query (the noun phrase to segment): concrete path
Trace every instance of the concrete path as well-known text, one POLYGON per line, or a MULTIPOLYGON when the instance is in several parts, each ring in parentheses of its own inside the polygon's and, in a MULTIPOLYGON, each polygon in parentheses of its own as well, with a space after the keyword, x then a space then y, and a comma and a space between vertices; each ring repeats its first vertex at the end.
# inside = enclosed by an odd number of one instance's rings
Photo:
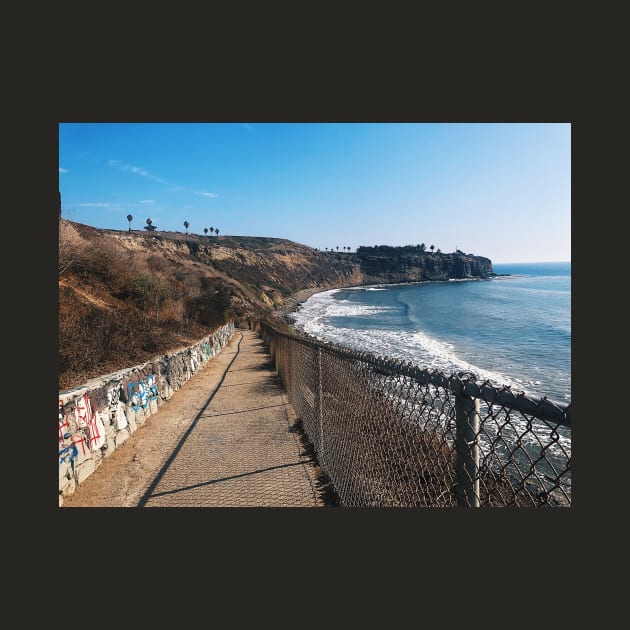
POLYGON ((317 489, 317 466, 305 452, 298 433, 292 429, 296 418, 261 337, 257 332, 237 329, 231 342, 219 355, 211 360, 154 415, 163 427, 169 424, 169 415, 180 420, 177 439, 161 447, 167 449, 153 468, 147 465, 134 469, 133 465, 151 445, 133 444, 134 437, 142 431, 154 441, 159 438, 159 425, 151 426, 151 418, 120 448, 127 451, 128 464, 126 468, 114 464, 115 453, 102 464, 67 501, 64 507, 102 506, 173 507, 322 507, 324 503, 317 489), (116 498, 117 492, 133 497, 126 502, 116 498), (94 493, 88 490, 94 476, 94 493), (124 484, 134 487, 124 490, 124 484), (130 458, 135 448, 136 456, 130 458))

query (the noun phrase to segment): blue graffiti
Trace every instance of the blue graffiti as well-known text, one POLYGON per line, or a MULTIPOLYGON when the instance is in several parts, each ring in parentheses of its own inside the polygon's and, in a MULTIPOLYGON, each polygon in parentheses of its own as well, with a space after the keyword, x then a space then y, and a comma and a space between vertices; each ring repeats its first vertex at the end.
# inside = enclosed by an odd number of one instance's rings
POLYGON ((137 384, 130 380, 127 384, 127 399, 131 405, 134 411, 137 411, 140 403, 140 398, 139 394, 136 390, 137 384))
POLYGON ((78 454, 78 450, 75 444, 72 444, 59 451, 59 464, 66 462, 70 462, 76 458, 78 454))
POLYGON ((137 383, 130 381, 127 385, 127 397, 134 411, 138 411, 141 406, 143 410, 146 410, 150 402, 157 400, 158 392, 157 386, 154 375, 149 374, 146 379, 139 379, 137 383))
POLYGON ((207 360, 211 355, 211 349, 210 345, 208 341, 204 341, 201 347, 202 354, 204 355, 205 360, 207 360))

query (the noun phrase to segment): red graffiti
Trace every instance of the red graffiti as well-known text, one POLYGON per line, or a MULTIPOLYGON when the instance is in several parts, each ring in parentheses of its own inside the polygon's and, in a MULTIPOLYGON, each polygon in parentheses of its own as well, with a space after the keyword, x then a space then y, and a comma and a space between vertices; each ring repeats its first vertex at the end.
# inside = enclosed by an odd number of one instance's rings
POLYGON ((89 442, 90 450, 94 450, 100 446, 102 440, 102 436, 98 426, 96 413, 93 411, 90 398, 87 393, 77 400, 75 410, 75 416, 79 425, 77 426, 86 428, 89 442))
POLYGON ((91 401, 87 393, 77 400, 75 408, 75 416, 78 426, 82 428, 87 427, 94 417, 94 413, 91 405, 91 401))
POLYGON ((75 445, 80 444, 81 446, 81 451, 82 455, 86 455, 87 453, 85 441, 85 437, 79 434, 74 434, 71 439, 71 445, 75 445))

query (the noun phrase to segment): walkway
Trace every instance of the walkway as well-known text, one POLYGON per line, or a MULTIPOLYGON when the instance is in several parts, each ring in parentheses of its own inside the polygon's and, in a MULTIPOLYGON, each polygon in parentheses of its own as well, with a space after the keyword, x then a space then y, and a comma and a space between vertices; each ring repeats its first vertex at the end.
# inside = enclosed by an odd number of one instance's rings
POLYGON ((298 433, 293 428, 296 418, 261 337, 254 331, 237 329, 231 342, 167 402, 89 477, 65 503, 64 507, 114 506, 127 507, 318 507, 325 505, 317 489, 317 467, 305 453, 298 433), (154 464, 149 456, 152 451, 154 464))

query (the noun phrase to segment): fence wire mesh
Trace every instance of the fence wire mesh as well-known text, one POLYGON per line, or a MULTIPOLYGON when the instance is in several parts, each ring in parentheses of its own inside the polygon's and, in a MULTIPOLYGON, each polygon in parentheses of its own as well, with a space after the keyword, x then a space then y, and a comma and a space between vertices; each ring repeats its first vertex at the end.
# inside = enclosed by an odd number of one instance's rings
POLYGON ((320 466, 327 473, 344 507, 402 507, 571 506, 571 405, 561 406, 544 398, 537 399, 485 382, 477 385, 472 374, 461 373, 448 376, 441 372, 423 369, 404 361, 380 357, 300 335, 283 333, 264 321, 253 325, 262 334, 293 406, 315 450, 320 466))

